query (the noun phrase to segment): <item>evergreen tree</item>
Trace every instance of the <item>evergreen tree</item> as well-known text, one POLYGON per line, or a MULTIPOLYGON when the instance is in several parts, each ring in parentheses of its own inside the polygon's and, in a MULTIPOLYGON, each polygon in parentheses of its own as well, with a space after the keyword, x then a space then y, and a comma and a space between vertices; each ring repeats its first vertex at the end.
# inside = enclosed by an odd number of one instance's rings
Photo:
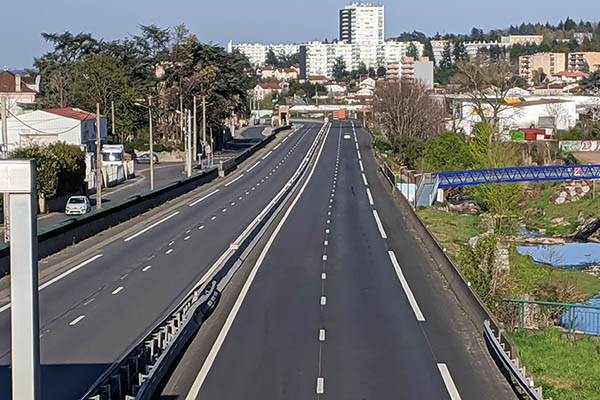
POLYGON ((463 60, 466 60, 468 57, 464 41, 460 40, 462 41, 456 41, 454 44, 454 49, 453 51, 454 59, 456 63, 463 60))
POLYGON ((407 49, 407 54, 406 52, 407 57, 411 57, 415 59, 416 60, 418 60, 419 56, 417 46, 412 42, 411 41, 407 49))
POLYGON ((435 59, 432 47, 431 42, 429 39, 424 45, 423 53, 422 56, 425 57, 429 57, 429 60, 435 63, 435 59))
POLYGON ((446 42, 442 55, 442 59, 440 63, 440 68, 445 70, 449 70, 453 68, 454 62, 453 64, 452 53, 452 47, 450 42, 446 42))

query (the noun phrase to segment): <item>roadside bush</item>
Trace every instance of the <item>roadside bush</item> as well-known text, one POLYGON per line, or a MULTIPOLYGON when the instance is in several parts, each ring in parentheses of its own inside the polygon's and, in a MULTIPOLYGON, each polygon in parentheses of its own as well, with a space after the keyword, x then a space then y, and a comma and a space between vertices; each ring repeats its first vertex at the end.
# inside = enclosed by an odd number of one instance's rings
POLYGON ((444 133, 438 137, 429 140, 426 145, 423 155, 425 162, 434 170, 431 172, 438 172, 457 171, 467 169, 471 167, 473 162, 468 146, 463 136, 459 133, 449 131, 444 133))
POLYGON ((417 162, 422 155, 425 148, 425 143, 420 139, 412 137, 400 137, 392 142, 393 149, 397 156, 398 161, 402 164, 407 166, 411 169, 415 169, 417 162))

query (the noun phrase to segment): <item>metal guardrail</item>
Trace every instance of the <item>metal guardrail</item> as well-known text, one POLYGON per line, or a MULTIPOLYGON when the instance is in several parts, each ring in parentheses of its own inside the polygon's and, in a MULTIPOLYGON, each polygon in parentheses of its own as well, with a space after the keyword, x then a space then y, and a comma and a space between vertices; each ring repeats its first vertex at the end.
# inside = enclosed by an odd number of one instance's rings
POLYGON ((510 330, 517 329, 521 330, 526 329, 534 329, 538 330, 553 327, 561 327, 567 330, 571 334, 577 333, 600 336, 600 307, 596 306, 581 304, 574 304, 514 299, 503 299, 504 313, 504 323, 506 328, 510 330))
POLYGON ((504 345, 500 343, 499 337, 492 329, 489 321, 485 320, 484 323, 484 338, 487 342, 493 355, 498 363, 503 367, 505 374, 522 390, 522 394, 533 400, 544 400, 541 387, 535 387, 533 379, 526 377, 526 371, 525 367, 520 365, 519 357, 511 358, 511 354, 504 349, 504 345))
MULTIPOLYGON (((287 200, 307 169, 320 141, 316 140, 297 171, 275 198, 257 218, 258 222, 246 235, 235 251, 231 254, 211 281, 196 289, 176 307, 174 312, 155 328, 126 355, 107 369, 81 398, 81 400, 142 400, 149 399, 170 367, 173 361, 217 305, 221 295, 219 284, 224 280, 230 279, 257 241, 273 218, 287 200)), ((319 133, 324 132, 325 124, 319 133)))

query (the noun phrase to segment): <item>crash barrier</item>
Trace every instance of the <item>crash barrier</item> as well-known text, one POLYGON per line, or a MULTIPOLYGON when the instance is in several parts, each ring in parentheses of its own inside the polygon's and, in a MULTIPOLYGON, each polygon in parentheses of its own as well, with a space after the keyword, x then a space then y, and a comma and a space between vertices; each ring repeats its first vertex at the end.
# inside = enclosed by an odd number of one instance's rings
POLYGON ((511 331, 515 329, 523 330, 526 329, 541 330, 554 327, 559 327, 565 329, 570 334, 586 334, 596 336, 600 336, 600 306, 584 304, 573 304, 553 302, 521 300, 519 299, 503 299, 504 325, 506 329, 511 331))
MULTIPOLYGON (((411 226, 433 260, 435 269, 439 269, 463 309, 480 332, 484 332, 486 320, 493 331, 499 332, 498 342, 516 363, 520 364, 518 350, 492 314, 473 291, 470 284, 465 278, 457 267, 447 255, 444 248, 437 241, 405 197, 396 192, 391 194, 396 200, 400 213, 407 224, 411 226)), ((500 369, 508 380, 512 383, 511 377, 505 373, 503 366, 497 362, 500 369)), ((379 169, 385 179, 389 183, 387 176, 379 165, 379 169)), ((381 163, 381 158, 374 157, 381 163)))
POLYGON ((230 160, 221 161, 218 166, 218 170, 219 174, 220 177, 224 177, 236 168, 237 164, 235 160, 236 159, 228 159, 230 160))
POLYGON ((505 350, 505 345, 501 341, 498 331, 494 331, 491 326, 489 320, 484 321, 484 338, 494 359, 505 376, 513 385, 518 386, 520 393, 530 399, 539 400, 545 400, 542 396, 542 386, 535 388, 534 379, 526 376, 526 371, 525 366, 522 366, 518 357, 512 359, 510 351, 505 350))
MULTIPOLYGON (((219 175, 216 167, 206 170, 199 174, 172 183, 153 191, 130 197, 126 200, 113 205, 108 205, 100 210, 95 210, 85 215, 67 220, 38 233, 38 258, 41 259, 57 252, 71 245, 93 236, 109 228, 128 220, 213 180, 219 175)), ((239 164, 274 139, 273 134, 243 152, 235 158, 235 163, 239 164)), ((0 245, 0 277, 8 274, 10 269, 9 259, 10 255, 9 244, 0 245)), ((286 126, 273 131, 274 134, 292 126, 286 126)))
POLYGON ((148 399, 152 398, 161 381, 172 367, 174 362, 189 343, 193 336, 215 309, 224 289, 290 198, 293 192, 308 170, 314 155, 323 138, 323 134, 327 128, 324 124, 319 134, 319 140, 315 140, 301 164, 290 180, 236 241, 233 251, 212 279, 193 290, 191 294, 178 305, 173 313, 164 320, 119 361, 109 367, 81 398, 81 400, 121 400, 148 399))

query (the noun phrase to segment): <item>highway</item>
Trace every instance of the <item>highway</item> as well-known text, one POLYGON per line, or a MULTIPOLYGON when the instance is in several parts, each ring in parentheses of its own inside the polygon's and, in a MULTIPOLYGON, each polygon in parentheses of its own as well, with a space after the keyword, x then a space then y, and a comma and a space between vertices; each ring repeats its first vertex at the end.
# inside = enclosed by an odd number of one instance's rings
MULTIPOLYGON (((43 399, 70 399, 82 395, 107 366, 119 359, 199 283, 206 279, 210 271, 227 252, 231 243, 287 183, 316 137, 321 125, 308 123, 296 131, 283 133, 229 176, 202 187, 143 215, 40 261, 40 320, 43 399)), ((0 399, 10 398, 10 298, 6 277, 0 280, 0 399)))
POLYGON ((489 356, 480 336, 449 290, 424 249, 404 222, 380 178, 371 150, 370 134, 350 122, 335 121, 327 136, 315 167, 279 222, 227 289, 217 309, 195 337, 157 399, 395 399, 514 399, 515 395, 489 356), (352 135, 349 140, 342 138, 345 133, 352 135))
MULTIPOLYGON (((130 197, 149 191, 149 165, 140 164, 136 164, 136 177, 126 181, 119 185, 103 189, 103 205, 106 206, 125 200, 130 197)), ((223 149, 216 152, 214 156, 214 164, 234 157, 242 151, 262 139, 262 132, 266 126, 252 126, 242 131, 239 136, 226 143, 223 149)), ((160 163, 155 166, 155 187, 158 188, 181 179, 185 178, 185 166, 183 162, 172 162, 170 163, 160 163)), ((64 212, 54 212, 46 214, 40 214, 38 217, 38 231, 42 231, 62 222, 63 222, 75 217, 64 214, 64 212)), ((95 209, 95 194, 91 194, 90 199, 93 209, 95 209)), ((0 235, 3 235, 3 221, 0 221, 0 235)), ((197 168, 194 173, 201 172, 197 168)))

